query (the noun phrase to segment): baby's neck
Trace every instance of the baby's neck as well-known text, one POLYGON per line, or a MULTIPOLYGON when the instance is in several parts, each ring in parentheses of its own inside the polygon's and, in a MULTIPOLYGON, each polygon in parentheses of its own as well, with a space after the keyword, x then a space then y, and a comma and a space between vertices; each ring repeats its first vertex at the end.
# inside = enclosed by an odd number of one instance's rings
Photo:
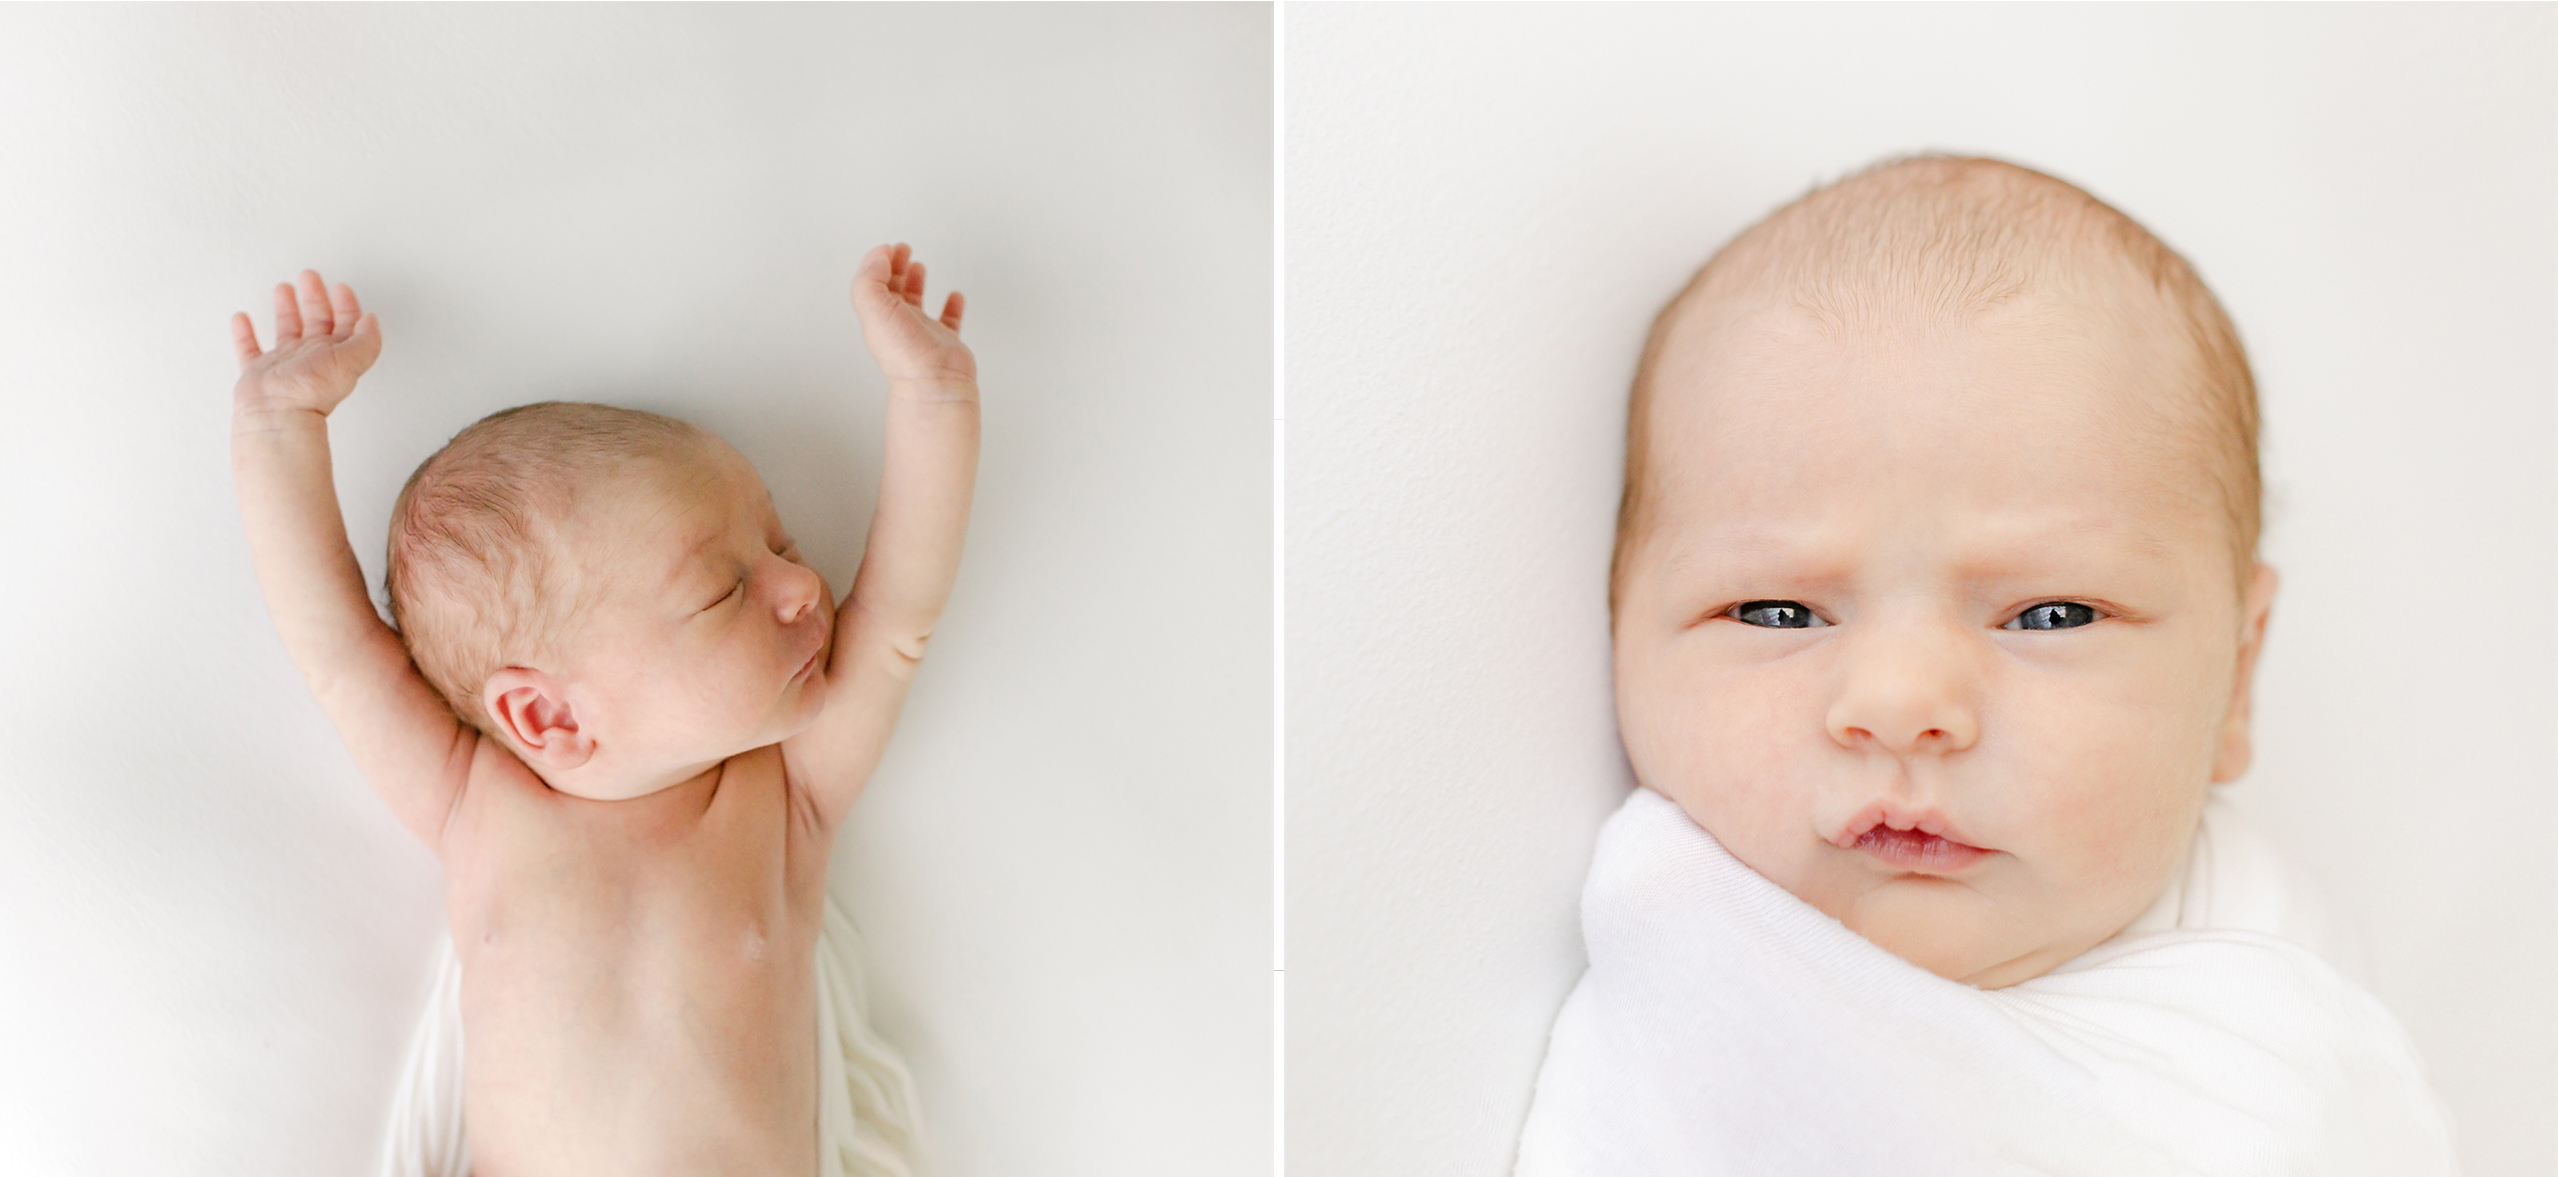
POLYGON ((572 770, 550 770, 528 762, 538 777, 555 792, 588 800, 603 801, 635 800, 699 784, 714 783, 728 762, 728 757, 706 762, 669 766, 635 766, 613 763, 601 755, 572 770))

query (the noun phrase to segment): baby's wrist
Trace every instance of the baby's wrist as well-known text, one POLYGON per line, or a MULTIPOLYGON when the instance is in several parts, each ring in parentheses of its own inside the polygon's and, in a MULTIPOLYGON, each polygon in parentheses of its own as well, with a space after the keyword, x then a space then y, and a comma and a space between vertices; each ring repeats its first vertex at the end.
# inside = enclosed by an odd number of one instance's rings
POLYGON ((327 415, 317 408, 305 405, 269 404, 243 404, 235 406, 233 418, 233 435, 237 437, 286 434, 301 431, 317 431, 325 433, 327 415))
POLYGON ((924 401, 974 401, 979 397, 975 379, 952 376, 928 377, 890 377, 887 383, 891 396, 924 401))

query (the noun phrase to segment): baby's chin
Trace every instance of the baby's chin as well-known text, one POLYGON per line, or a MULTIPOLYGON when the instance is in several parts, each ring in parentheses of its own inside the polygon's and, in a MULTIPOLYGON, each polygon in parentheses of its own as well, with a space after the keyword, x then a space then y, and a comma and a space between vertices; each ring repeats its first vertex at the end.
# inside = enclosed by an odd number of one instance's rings
POLYGON ((1844 925, 1885 950, 1940 977, 1985 989, 2001 989, 2043 975, 2111 936, 2111 932, 2040 927, 2035 919, 1968 885, 1946 879, 1910 876, 1888 880, 1851 900, 1845 911, 1833 913, 1844 925))

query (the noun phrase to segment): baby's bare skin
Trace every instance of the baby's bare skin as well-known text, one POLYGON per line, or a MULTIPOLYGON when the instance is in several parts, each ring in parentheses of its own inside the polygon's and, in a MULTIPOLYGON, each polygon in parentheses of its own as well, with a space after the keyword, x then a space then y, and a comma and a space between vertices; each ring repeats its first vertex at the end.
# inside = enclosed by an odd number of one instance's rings
POLYGON ((861 569, 841 606, 787 538, 751 465, 714 440, 697 463, 594 493, 569 528, 582 572, 607 588, 573 653, 545 666, 510 666, 490 677, 483 699, 503 738, 461 724, 374 612, 343 530, 330 478, 325 419, 379 352, 379 329, 344 285, 331 297, 315 272, 277 290, 277 347, 261 352, 245 314, 233 320, 244 375, 235 393, 234 464, 255 565, 284 640, 371 784, 445 864, 447 915, 464 974, 465 1116, 476 1174, 814 1173, 817 1167, 814 955, 834 834, 877 762, 956 571, 975 467, 977 415, 974 360, 956 337, 963 304, 954 294, 937 320, 922 313, 923 268, 899 245, 866 256, 854 288, 866 340, 890 381, 888 448, 879 503, 861 569))
POLYGON ((446 834, 447 910, 463 972, 462 1010, 468 1047, 465 1113, 478 1173, 813 1173, 816 1079, 813 953, 823 909, 829 834, 790 787, 776 746, 739 754, 702 779, 629 801, 590 801, 551 790, 509 750, 482 738, 463 799, 446 834))

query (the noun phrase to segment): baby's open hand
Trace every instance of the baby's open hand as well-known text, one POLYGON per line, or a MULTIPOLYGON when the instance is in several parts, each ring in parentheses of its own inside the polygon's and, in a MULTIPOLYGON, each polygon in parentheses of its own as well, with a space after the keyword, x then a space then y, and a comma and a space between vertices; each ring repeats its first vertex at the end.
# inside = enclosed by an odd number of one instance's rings
POLYGON ((949 294, 939 320, 929 317, 923 307, 925 268, 920 262, 911 263, 908 245, 878 246, 865 255, 854 280, 853 301, 867 346, 890 381, 974 383, 977 375, 972 353, 957 337, 966 303, 961 293, 949 294))
POLYGON ((296 285, 280 282, 274 290, 275 347, 262 353, 249 315, 236 312, 230 323, 242 374, 235 388, 235 416, 307 408, 325 416, 350 394, 358 378, 376 361, 381 341, 375 317, 362 311, 352 288, 340 283, 331 297, 317 271, 306 270, 299 275, 298 306, 296 285))

